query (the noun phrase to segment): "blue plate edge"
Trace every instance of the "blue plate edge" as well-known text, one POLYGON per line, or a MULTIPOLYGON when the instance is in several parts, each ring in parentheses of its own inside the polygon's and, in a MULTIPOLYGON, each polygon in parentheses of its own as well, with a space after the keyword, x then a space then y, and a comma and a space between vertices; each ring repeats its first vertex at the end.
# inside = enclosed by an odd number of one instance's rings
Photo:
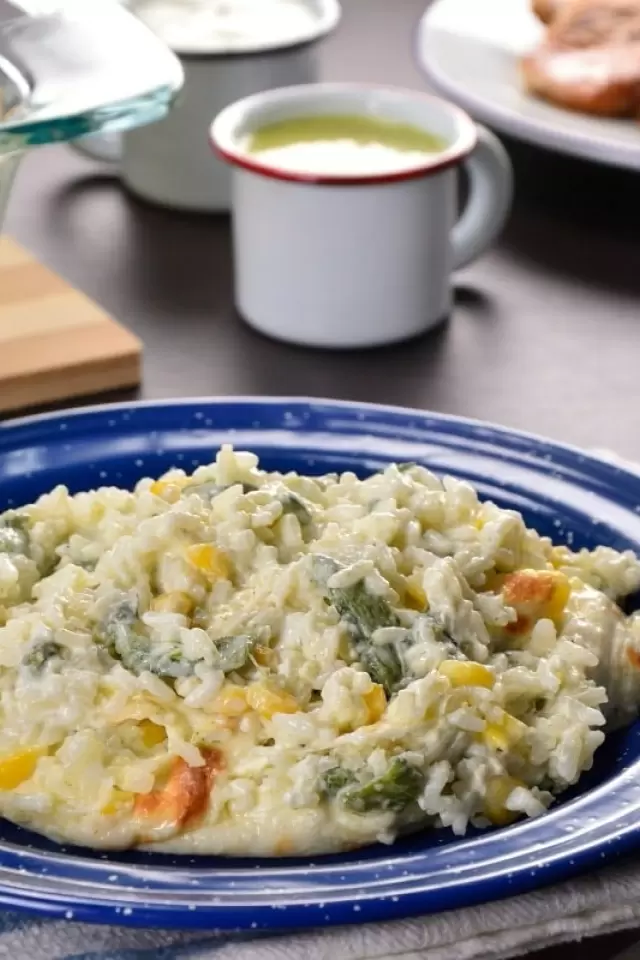
MULTIPOLYGON (((130 915, 125 908, 97 901, 88 905, 54 897, 48 899, 40 894, 37 904, 28 895, 8 894, 0 890, 0 904, 43 916, 63 918, 72 912, 74 919, 95 923, 111 922, 139 927, 164 925, 175 929, 280 930, 331 924, 346 924, 397 918, 416 913, 424 913, 473 905, 522 893, 575 875, 596 863, 600 864, 630 852, 637 846, 640 824, 607 844, 605 853, 597 846, 577 853, 570 862, 554 862, 537 866, 532 876, 522 869, 508 877, 499 877, 484 881, 482 890, 475 889, 472 877, 455 887, 455 902, 435 903, 436 897, 430 895, 431 907, 422 906, 420 893, 400 894, 397 902, 387 897, 358 901, 356 905, 342 902, 303 905, 299 903, 279 908, 254 906, 232 907, 213 904, 191 910, 179 904, 172 906, 136 905, 130 915), (287 911, 286 923, 282 926, 273 922, 278 909, 287 911)), ((11 419, 0 424, 0 433, 82 415, 143 409, 236 404, 325 407, 332 410, 398 415, 452 424, 462 428, 478 428, 495 437, 516 438, 579 458, 582 465, 596 465, 640 485, 640 476, 625 468, 575 447, 526 432, 463 417, 388 405, 298 397, 243 397, 227 396, 93 405, 11 419)), ((364 420, 359 426, 365 434, 367 424, 364 420)))

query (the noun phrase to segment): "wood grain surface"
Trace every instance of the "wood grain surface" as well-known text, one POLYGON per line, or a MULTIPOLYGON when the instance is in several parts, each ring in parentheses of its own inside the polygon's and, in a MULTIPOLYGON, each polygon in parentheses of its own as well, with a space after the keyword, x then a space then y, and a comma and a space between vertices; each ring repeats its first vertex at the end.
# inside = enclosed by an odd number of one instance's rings
POLYGON ((141 342, 136 336, 116 322, 86 296, 39 262, 24 249, 6 236, 0 239, 0 411, 4 412, 137 385, 140 379, 141 342))

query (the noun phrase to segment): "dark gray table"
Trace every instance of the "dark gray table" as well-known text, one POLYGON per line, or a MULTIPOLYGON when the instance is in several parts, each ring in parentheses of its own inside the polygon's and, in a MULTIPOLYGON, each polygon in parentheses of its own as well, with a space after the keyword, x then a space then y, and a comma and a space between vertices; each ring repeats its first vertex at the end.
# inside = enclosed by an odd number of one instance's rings
MULTIPOLYGON (((142 336, 146 349, 143 396, 156 398, 192 394, 307 394, 403 404, 483 418, 545 434, 580 445, 613 447, 623 455, 640 457, 638 364, 640 360, 640 237, 640 180, 624 172, 591 166, 509 143, 516 168, 518 190, 512 219, 499 245, 475 265, 459 274, 456 307, 448 327, 418 341, 391 349, 341 355, 296 349, 262 339, 237 320, 232 307, 229 231, 227 218, 186 216, 148 207, 122 193, 109 171, 59 146, 29 157, 19 176, 5 229, 142 336)), ((372 80, 416 87, 424 86, 412 57, 411 33, 425 3, 421 0, 346 0, 343 26, 324 48, 326 78, 372 80)))
MULTIPOLYGON (((608 447, 640 460, 640 236, 640 179, 623 172, 588 165, 509 142, 516 170, 516 203, 509 226, 494 251, 457 277, 456 307, 448 327, 407 345, 368 352, 337 354, 292 348, 258 337, 239 321, 233 311, 228 218, 179 215, 143 205, 122 192, 108 169, 84 159, 62 146, 30 156, 21 169, 5 229, 141 336, 145 344, 143 396, 151 398, 213 394, 299 394, 403 404, 492 420, 586 446, 608 447)), ((425 0, 345 0, 341 30, 324 46, 326 79, 377 81, 420 88, 424 86, 412 58, 412 33, 425 0)), ((635 938, 628 934, 543 954, 546 960, 604 960, 635 938)))

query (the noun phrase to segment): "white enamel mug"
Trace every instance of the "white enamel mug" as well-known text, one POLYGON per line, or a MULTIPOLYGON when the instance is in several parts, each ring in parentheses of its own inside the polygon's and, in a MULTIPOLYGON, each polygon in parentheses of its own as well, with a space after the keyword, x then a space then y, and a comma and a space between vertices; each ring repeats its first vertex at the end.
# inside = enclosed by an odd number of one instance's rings
POLYGON ((402 340, 427 331, 448 316, 452 303, 451 273, 479 257, 498 236, 510 209, 513 178, 510 160, 499 141, 455 106, 435 97, 407 90, 351 84, 318 84, 264 92, 233 104, 220 113, 211 127, 211 141, 218 154, 234 168, 232 193, 236 307, 244 319, 263 334, 294 343, 325 348, 371 347, 402 340), (365 115, 411 124, 443 138, 446 147, 410 169, 325 175, 280 168, 246 149, 247 135, 265 124, 313 114, 365 115), (458 219, 457 168, 463 163, 469 176, 469 200, 458 219))
MULTIPOLYGON (((201 31, 200 23, 207 24, 207 6, 200 0, 123 0, 127 8, 138 15, 180 58, 185 78, 183 94, 168 116, 159 123, 127 133, 122 140, 83 141, 76 144, 82 151, 100 159, 119 163, 121 180, 131 192, 152 203, 178 209, 202 212, 224 212, 230 210, 231 176, 226 165, 212 159, 207 137, 211 116, 236 100, 258 92, 287 85, 312 83, 318 80, 318 42, 337 26, 341 12, 338 0, 294 0, 303 15, 295 29, 279 33, 277 20, 278 0, 264 0, 265 18, 256 20, 257 3, 236 2, 240 29, 244 25, 247 35, 215 34, 216 18, 211 14, 210 33, 201 31)), ((233 5, 220 3, 219 7, 233 12, 233 5)), ((285 7, 294 1, 284 0, 285 7)))

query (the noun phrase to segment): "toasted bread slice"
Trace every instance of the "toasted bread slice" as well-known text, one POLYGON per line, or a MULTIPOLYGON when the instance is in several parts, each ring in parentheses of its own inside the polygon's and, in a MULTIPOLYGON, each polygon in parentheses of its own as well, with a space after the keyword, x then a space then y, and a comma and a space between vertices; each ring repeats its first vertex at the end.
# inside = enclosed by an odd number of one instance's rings
POLYGON ((544 24, 550 24, 564 5, 565 7, 568 0, 533 0, 532 7, 534 13, 544 24))
POLYGON ((530 92, 565 108, 601 116, 628 116, 637 114, 640 104, 640 0, 569 0, 562 4, 552 21, 545 40, 537 51, 524 59, 522 65, 525 84, 530 92))
POLYGON ((640 42, 640 0, 571 0, 563 4, 552 21, 548 30, 545 43, 550 47, 566 49, 584 49, 599 46, 613 46, 640 42))
POLYGON ((606 117, 620 117, 637 115, 640 105, 640 43, 579 50, 560 50, 545 46, 523 61, 523 71, 526 85, 530 92, 559 106, 584 113, 606 117))

